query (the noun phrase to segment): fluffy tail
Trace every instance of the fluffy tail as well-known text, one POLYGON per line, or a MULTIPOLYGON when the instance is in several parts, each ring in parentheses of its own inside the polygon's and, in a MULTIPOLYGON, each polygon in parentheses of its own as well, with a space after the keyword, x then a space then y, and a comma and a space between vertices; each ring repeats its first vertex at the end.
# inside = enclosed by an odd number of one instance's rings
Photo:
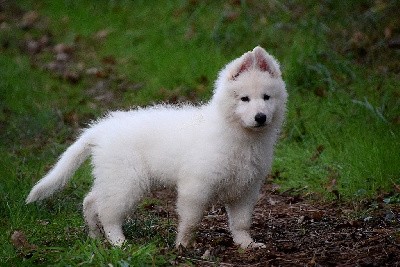
POLYGON ((33 187, 26 200, 26 203, 30 203, 39 200, 44 199, 48 197, 58 190, 64 187, 69 180, 73 174, 78 168, 89 156, 91 152, 89 140, 88 132, 86 132, 74 143, 63 153, 59 160, 49 173, 44 177, 33 187))

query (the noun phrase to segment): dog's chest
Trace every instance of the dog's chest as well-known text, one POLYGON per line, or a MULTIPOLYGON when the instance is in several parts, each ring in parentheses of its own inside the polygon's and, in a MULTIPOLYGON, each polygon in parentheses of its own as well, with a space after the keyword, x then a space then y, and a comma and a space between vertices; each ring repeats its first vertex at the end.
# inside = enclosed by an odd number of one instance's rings
POLYGON ((225 167, 223 178, 218 182, 218 186, 215 187, 217 190, 216 194, 224 199, 228 198, 228 199, 241 197, 243 194, 256 187, 255 185, 259 184, 261 180, 265 177, 267 173, 268 163, 263 159, 258 151, 250 150, 246 151, 235 151, 235 153, 231 153, 230 157, 226 159, 225 164, 221 164, 225 167))

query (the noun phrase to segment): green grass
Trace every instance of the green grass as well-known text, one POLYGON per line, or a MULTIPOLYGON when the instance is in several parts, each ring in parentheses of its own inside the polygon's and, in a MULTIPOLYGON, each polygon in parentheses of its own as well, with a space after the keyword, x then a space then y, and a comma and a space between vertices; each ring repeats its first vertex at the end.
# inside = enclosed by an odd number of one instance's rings
MULTIPOLYGON (((3 13, 7 17, 0 31, 0 239, 3 245, 0 253, 0 265, 85 265, 94 266, 111 264, 115 266, 166 265, 175 257, 163 248, 172 246, 174 236, 168 224, 157 234, 145 230, 153 224, 160 224, 157 218, 142 216, 143 220, 129 223, 126 227, 133 232, 128 246, 122 249, 112 248, 105 243, 92 241, 86 237, 81 211, 81 202, 91 183, 89 164, 81 168, 65 191, 38 205, 25 205, 24 200, 33 184, 44 174, 83 127, 109 109, 125 109, 137 105, 148 105, 154 102, 183 100, 206 101, 211 95, 214 80, 219 69, 226 63, 257 45, 262 45, 280 61, 290 96, 287 121, 277 150, 273 173, 283 189, 302 188, 328 199, 334 197, 329 187, 335 179, 335 187, 343 200, 348 201, 394 193, 394 185, 400 184, 400 107, 399 50, 387 48, 387 42, 398 32, 398 17, 387 15, 400 7, 396 1, 380 2, 360 1, 348 7, 341 1, 267 1, 226 1, 171 1, 161 4, 154 1, 25 1, 6 4, 3 13), (109 102, 96 99, 89 91, 97 81, 85 75, 76 83, 57 77, 40 67, 32 67, 35 58, 20 50, 24 39, 40 37, 47 33, 51 35, 52 42, 75 45, 73 68, 107 68, 101 60, 110 55, 117 63, 112 66, 109 89, 114 95, 109 102), (34 29, 23 30, 18 27, 22 12, 36 9, 40 15, 40 21, 34 29), (17 230, 23 232, 29 243, 38 246, 34 252, 26 248, 15 248, 10 241, 11 234, 17 230), (120 89, 121 80, 136 85, 138 89, 120 89), (105 30, 110 34, 101 41, 95 37, 97 32, 105 30), (391 36, 384 36, 385 29, 391 30, 391 36)), ((54 59, 50 50, 34 57, 44 65, 54 59)))

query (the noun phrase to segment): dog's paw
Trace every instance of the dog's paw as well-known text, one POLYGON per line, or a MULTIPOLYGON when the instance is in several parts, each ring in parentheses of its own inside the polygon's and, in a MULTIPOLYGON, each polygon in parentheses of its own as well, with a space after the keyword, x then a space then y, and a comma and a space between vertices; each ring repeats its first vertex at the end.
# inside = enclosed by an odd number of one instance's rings
POLYGON ((245 248, 248 249, 265 249, 266 247, 267 246, 263 243, 259 242, 252 242, 245 248))
POLYGON ((111 245, 115 247, 121 247, 126 244, 126 240, 118 240, 111 243, 111 245))
POLYGON ((176 245, 176 249, 179 255, 180 254, 184 254, 187 250, 187 248, 180 243, 181 244, 176 245))
POLYGON ((111 238, 109 235, 107 238, 109 243, 113 246, 116 247, 121 247, 125 245, 126 243, 126 241, 124 237, 115 238, 111 238))

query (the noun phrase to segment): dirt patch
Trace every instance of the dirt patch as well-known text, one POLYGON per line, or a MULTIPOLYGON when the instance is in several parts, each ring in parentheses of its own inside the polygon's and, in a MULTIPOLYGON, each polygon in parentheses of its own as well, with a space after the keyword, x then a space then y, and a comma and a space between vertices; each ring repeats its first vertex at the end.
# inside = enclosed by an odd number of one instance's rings
MULTIPOLYGON (((263 187, 257 206, 256 204, 251 232, 257 242, 263 242, 268 246, 264 249, 242 250, 234 245, 230 235, 225 211, 222 206, 214 206, 208 210, 199 227, 193 247, 186 250, 177 252, 178 256, 175 262, 170 263, 176 265, 184 265, 189 262, 197 266, 400 266, 400 209, 397 205, 385 204, 381 199, 360 206, 334 202, 327 203, 314 200, 308 200, 299 195, 292 195, 278 192, 273 185, 268 184, 263 187)), ((176 214, 174 210, 174 204, 175 193, 166 189, 154 194, 154 197, 162 199, 162 203, 151 206, 146 212, 153 212, 170 221, 173 217, 173 223, 177 222, 176 214)))

